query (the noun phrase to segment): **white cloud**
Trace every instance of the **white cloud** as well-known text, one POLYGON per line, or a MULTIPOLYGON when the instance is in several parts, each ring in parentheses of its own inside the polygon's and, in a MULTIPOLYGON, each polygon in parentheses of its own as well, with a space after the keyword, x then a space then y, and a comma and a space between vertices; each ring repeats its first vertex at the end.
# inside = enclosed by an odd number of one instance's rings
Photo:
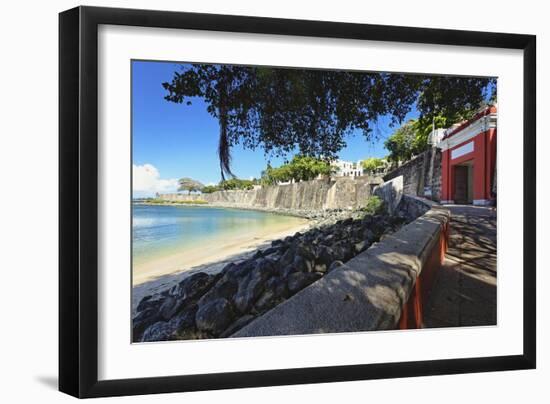
POLYGON ((178 179, 164 179, 160 178, 160 174, 157 168, 150 164, 145 164, 141 165, 133 165, 133 194, 142 196, 149 195, 153 195, 154 193, 173 192, 177 191, 178 185, 178 179))

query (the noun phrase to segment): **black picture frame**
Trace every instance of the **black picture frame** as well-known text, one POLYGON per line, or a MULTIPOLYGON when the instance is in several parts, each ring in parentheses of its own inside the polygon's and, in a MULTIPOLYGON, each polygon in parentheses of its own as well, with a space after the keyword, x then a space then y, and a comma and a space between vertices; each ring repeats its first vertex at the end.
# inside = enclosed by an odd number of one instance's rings
POLYGON ((524 369, 533 369, 536 365, 536 174, 535 168, 536 72, 536 36, 527 35, 312 21, 160 11, 87 7, 78 7, 59 14, 59 220, 59 390, 77 397, 97 397, 313 383, 524 369), (521 355, 307 368, 98 381, 98 138, 98 28, 100 24, 302 36, 430 44, 518 49, 523 50, 524 66, 523 89, 523 173, 524 177, 523 198, 523 351, 521 355))

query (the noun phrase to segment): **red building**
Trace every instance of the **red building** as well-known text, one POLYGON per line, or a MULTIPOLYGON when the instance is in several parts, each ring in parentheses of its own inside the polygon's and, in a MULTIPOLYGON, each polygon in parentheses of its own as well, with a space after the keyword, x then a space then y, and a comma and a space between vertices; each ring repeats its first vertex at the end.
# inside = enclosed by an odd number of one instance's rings
POLYGON ((495 179, 497 132, 497 106, 491 106, 477 114, 471 119, 446 131, 441 141, 438 145, 442 152, 441 203, 448 203, 483 205, 493 205, 496 200, 493 184, 495 179))

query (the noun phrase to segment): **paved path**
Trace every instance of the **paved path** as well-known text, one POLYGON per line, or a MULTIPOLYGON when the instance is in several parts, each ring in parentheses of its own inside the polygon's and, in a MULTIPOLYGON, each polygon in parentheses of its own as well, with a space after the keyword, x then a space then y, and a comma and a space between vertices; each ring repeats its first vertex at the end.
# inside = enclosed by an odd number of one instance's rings
POLYGON ((449 248, 444 262, 434 283, 429 301, 424 313, 424 327, 445 327, 491 325, 496 325, 496 282, 497 278, 496 253, 496 212, 490 208, 470 206, 457 206, 449 206, 451 215, 449 248))

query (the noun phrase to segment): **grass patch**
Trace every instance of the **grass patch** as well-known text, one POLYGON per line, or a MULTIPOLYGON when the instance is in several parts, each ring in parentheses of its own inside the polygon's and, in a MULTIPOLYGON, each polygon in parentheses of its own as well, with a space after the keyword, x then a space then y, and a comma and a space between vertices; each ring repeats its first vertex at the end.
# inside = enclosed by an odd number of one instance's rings
POLYGON ((161 205, 182 205, 180 204, 189 205, 201 205, 208 204, 208 202, 204 200, 196 199, 198 200, 173 200, 155 199, 151 199, 144 202, 148 203, 146 204, 161 205))

